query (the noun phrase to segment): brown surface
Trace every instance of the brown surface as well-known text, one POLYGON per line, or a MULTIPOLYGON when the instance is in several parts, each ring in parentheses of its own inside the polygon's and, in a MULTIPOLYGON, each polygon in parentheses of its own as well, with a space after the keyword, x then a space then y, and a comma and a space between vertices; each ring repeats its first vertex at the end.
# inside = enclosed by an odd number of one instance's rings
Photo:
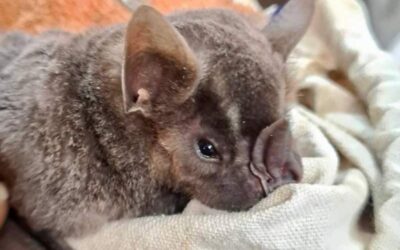
POLYGON ((259 2, 263 8, 265 8, 272 4, 282 4, 288 1, 289 0, 259 0, 259 2))
POLYGON ((17 29, 35 33, 44 31, 53 28, 61 28, 70 31, 80 31, 94 25, 106 25, 123 22, 127 21, 131 15, 129 11, 115 0, 87 0, 83 1, 79 0, 28 0, 0 0, 0 29, 6 30, 9 29, 17 29))
MULTIPOLYGON (((57 28, 73 32, 78 32, 86 29, 92 26, 101 26, 119 23, 124 23, 128 21, 132 13, 117 0, 52 0, 0 0, 0 30, 21 30, 33 33, 37 33, 51 29, 57 28)), ((234 4, 231 0, 171 0, 167 1, 163 0, 148 0, 146 2, 163 13, 169 13, 175 10, 182 9, 188 9, 216 7, 223 7, 233 9, 253 17, 256 13, 252 9, 238 4, 234 4)))
POLYGON ((0 249, 3 250, 42 250, 46 249, 40 243, 35 240, 26 232, 20 227, 11 219, 9 218, 0 232, 0 249))
POLYGON ((7 201, 0 201, 0 229, 1 229, 6 218, 8 210, 8 206, 7 201))

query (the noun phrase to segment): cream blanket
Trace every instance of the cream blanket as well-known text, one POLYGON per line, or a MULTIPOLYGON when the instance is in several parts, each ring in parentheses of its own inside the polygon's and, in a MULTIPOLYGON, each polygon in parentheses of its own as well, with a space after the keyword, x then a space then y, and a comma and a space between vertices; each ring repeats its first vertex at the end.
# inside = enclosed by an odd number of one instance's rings
POLYGON ((400 73, 390 58, 378 49, 369 32, 362 8, 355 0, 319 0, 314 20, 307 35, 295 50, 290 64, 299 82, 302 105, 294 106, 290 113, 293 126, 293 132, 305 166, 303 183, 288 185, 280 188, 247 212, 232 213, 210 210, 193 200, 182 215, 150 217, 114 222, 102 228, 99 232, 84 239, 68 239, 69 243, 75 248, 80 250, 105 249, 257 249, 376 249, 389 250, 400 249, 400 73), (373 213, 362 218, 361 214, 367 205, 369 196, 373 197, 373 213), (340 77, 331 70, 341 71, 347 78, 340 77), (366 224, 359 221, 371 222, 366 224))

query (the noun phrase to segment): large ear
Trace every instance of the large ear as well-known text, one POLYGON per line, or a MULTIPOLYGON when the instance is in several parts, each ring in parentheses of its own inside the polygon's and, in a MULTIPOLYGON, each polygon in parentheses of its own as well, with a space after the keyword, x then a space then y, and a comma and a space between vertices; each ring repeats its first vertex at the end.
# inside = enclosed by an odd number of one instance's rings
POLYGON ((269 40, 274 50, 281 54, 285 60, 289 54, 302 37, 307 29, 314 13, 315 0, 289 0, 283 7, 279 7, 272 16, 268 25, 263 29, 269 40))
POLYGON ((253 169, 257 172, 257 176, 264 179, 266 183, 265 186, 268 186, 268 189, 274 188, 287 183, 299 181, 302 176, 302 166, 301 159, 293 147, 293 143, 288 123, 284 118, 275 122, 263 130, 258 137, 255 144, 252 157, 253 169))
POLYGON ((195 88, 197 80, 197 64, 194 56, 184 39, 178 32, 159 12, 152 8, 147 6, 140 6, 135 12, 127 27, 126 36, 125 54, 122 79, 123 97, 125 111, 130 112, 139 110, 146 114, 150 114, 153 109, 172 108, 176 105, 184 102, 188 98, 195 88))

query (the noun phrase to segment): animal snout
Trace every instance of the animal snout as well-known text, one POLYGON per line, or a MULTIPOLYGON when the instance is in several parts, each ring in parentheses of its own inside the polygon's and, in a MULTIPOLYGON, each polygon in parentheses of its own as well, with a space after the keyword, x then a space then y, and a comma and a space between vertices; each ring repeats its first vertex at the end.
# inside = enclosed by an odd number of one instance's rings
POLYGON ((279 119, 261 131, 256 140, 252 154, 252 160, 249 167, 252 174, 256 176, 259 179, 264 191, 265 195, 271 192, 278 187, 282 185, 295 182, 300 180, 302 176, 302 166, 301 159, 293 147, 292 138, 289 128, 288 122, 284 119, 279 119))

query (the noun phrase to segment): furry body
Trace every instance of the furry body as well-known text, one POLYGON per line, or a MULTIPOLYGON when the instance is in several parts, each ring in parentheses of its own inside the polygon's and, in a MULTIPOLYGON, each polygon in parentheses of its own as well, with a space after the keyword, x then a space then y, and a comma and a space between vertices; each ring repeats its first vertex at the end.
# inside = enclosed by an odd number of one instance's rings
POLYGON ((128 27, 122 25, 76 34, 58 31, 47 32, 35 37, 19 33, 2 34, 0 41, 0 148, 1 178, 6 180, 10 188, 12 205, 35 231, 49 231, 56 236, 79 236, 92 231, 111 220, 157 214, 169 214, 180 211, 189 198, 195 198, 213 207, 231 210, 248 209, 264 196, 259 180, 249 170, 251 162, 265 175, 271 188, 300 178, 301 163, 291 147, 290 134, 285 126, 279 125, 264 129, 284 117, 286 86, 284 58, 304 27, 294 34, 295 39, 282 38, 291 43, 285 46, 273 39, 283 36, 267 36, 242 17, 232 12, 223 10, 190 11, 170 15, 167 22, 160 14, 148 7, 143 7, 133 18, 128 27), (206 159, 195 149, 200 138, 214 141, 219 154, 217 159, 206 159), (126 106, 139 110, 132 112, 126 106))
POLYGON ((37 37, 31 37, 16 33, 4 36, 1 43, 0 104, 0 146, 1 158, 7 162, 7 166, 1 166, 7 173, 11 187, 11 203, 22 216, 29 214, 31 219, 30 224, 35 228, 53 228, 61 234, 80 233, 84 228, 122 217, 144 215, 148 210, 150 214, 175 212, 178 198, 159 188, 148 176, 149 155, 143 152, 148 152, 153 139, 151 129, 151 124, 147 124, 140 118, 133 115, 128 117, 123 115, 120 88, 120 65, 122 61, 122 48, 123 26, 98 31, 94 31, 83 36, 76 36, 62 32, 50 32, 37 37), (19 41, 12 45, 7 40, 19 41), (117 54, 109 55, 111 49, 117 54))

